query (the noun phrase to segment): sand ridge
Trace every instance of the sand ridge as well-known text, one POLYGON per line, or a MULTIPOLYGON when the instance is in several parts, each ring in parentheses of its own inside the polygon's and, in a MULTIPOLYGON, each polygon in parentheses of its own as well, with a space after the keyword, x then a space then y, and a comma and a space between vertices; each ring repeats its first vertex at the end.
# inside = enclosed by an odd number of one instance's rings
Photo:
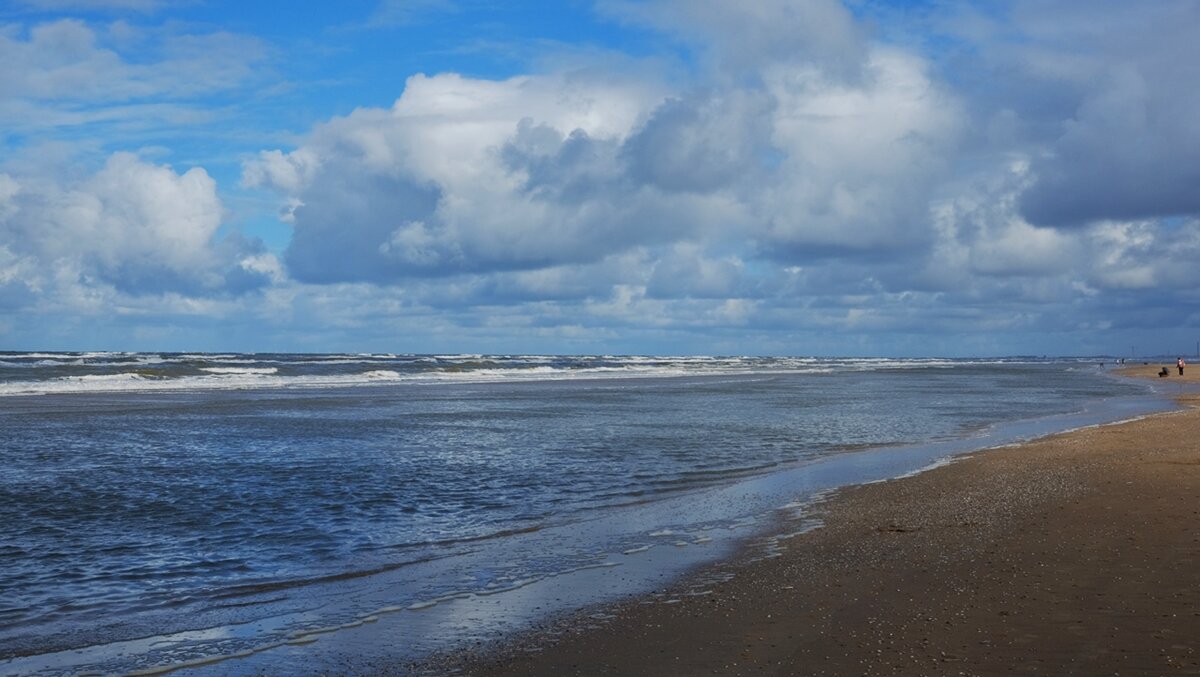
MULTIPOLYGON (((1057 435, 1023 445, 979 452, 918 476, 840 490, 818 509, 826 526, 785 541, 779 557, 732 563, 734 575, 722 583, 718 571, 701 572, 671 589, 551 624, 495 651, 442 657, 421 669, 485 675, 690 675, 713 674, 846 675, 997 675, 1200 674, 1200 394, 1180 393, 1183 411, 1057 435)), ((1171 382, 1200 382, 1200 366, 1188 367, 1180 380, 1171 363, 1171 382)), ((1122 373, 1152 378, 1162 365, 1136 365, 1122 373)))

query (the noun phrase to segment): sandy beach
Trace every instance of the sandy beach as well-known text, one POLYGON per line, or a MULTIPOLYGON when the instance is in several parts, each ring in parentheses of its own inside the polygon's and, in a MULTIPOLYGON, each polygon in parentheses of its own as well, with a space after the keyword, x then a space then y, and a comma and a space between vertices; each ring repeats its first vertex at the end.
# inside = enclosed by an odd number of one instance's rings
MULTIPOLYGON (((899 675, 1127 675, 1200 674, 1200 396, 1180 391, 1182 411, 1057 435, 1023 445, 975 453, 917 476, 840 490, 816 509, 825 526, 784 540, 778 556, 763 558, 761 545, 740 562, 703 572, 653 595, 559 620, 494 651, 445 657, 424 668, 484 675, 699 675, 704 674, 899 675)), ((1200 367, 1190 367, 1181 380, 1171 363, 1170 382, 1200 382, 1200 367)), ((1161 364, 1126 368, 1126 375, 1153 378, 1161 364)))

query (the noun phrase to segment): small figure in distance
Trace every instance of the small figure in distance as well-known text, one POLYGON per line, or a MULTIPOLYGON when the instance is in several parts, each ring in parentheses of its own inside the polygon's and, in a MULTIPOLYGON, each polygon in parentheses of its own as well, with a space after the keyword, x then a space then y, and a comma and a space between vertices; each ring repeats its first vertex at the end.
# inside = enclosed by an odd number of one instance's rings
POLYGON ((1185 362, 1183 357, 1178 357, 1176 367, 1177 365, 1179 375, 1183 376, 1184 372, 1185 362))
POLYGON ((1158 377, 1162 378, 1163 377, 1167 377, 1169 376, 1169 372, 1168 368, 1164 366, 1158 373, 1158 377))

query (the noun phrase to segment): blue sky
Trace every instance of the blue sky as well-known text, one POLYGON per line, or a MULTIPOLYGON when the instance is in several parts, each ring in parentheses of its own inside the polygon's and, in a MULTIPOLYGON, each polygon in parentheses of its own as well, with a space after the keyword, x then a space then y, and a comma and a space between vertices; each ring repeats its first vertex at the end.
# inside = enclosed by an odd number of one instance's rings
POLYGON ((861 355, 1139 354, 1193 352, 1200 332, 1200 57, 1200 6, 1188 0, 1129 2, 878 0, 571 0, 553 3, 476 0, 362 0, 354 3, 121 0, 14 0, 0 6, 0 306, 0 349, 792 354, 861 355))

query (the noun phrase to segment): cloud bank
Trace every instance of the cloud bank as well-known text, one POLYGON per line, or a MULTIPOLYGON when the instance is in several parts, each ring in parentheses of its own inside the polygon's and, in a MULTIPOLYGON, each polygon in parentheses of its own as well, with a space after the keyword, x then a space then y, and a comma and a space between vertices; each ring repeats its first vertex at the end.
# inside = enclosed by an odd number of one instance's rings
MULTIPOLYGON (((224 298, 223 315, 330 348, 407 339, 416 351, 460 341, 505 349, 605 351, 929 353, 1104 352, 1151 331, 1179 342, 1200 324, 1200 191, 1200 94, 1190 85, 1200 77, 1199 8, 1190 2, 996 3, 983 10, 810 0, 769 0, 748 6, 716 0, 603 1, 596 4, 597 20, 652 37, 657 50, 637 56, 558 46, 558 57, 518 75, 490 78, 437 70, 409 76, 391 106, 365 106, 321 122, 285 143, 245 148, 239 186, 217 186, 201 166, 182 171, 117 151, 90 175, 44 180, 12 170, 0 177, 0 292, 11 306, 42 294, 64 277, 130 297, 173 294, 202 303, 224 298), (229 226, 220 191, 272 196, 291 237, 276 256, 229 226)), ((168 58, 137 68, 97 46, 93 27, 67 21, 0 35, 0 48, 29 62, 38 77, 10 74, 9 110, 78 96, 82 100, 168 98, 254 79, 233 63, 168 58), (157 74, 215 68, 221 75, 168 85, 157 74), (101 69, 111 75, 104 94, 86 89, 101 69)), ((214 32, 197 42, 191 56, 242 38, 214 32)), ((436 2, 434 17, 468 10, 436 2)), ((408 14, 370 30, 412 24, 408 14)))

